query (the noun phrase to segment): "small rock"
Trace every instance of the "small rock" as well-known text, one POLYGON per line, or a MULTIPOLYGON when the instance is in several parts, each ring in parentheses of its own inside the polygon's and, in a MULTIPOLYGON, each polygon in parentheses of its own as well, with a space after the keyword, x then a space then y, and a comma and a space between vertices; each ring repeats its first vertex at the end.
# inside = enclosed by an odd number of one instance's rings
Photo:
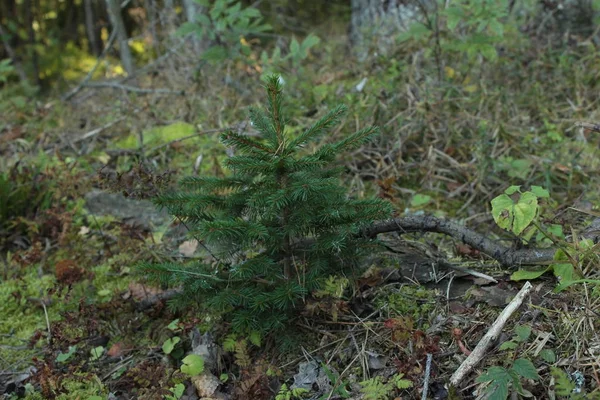
POLYGON ((214 395, 218 387, 221 383, 219 379, 210 372, 205 372, 201 374, 193 377, 192 376, 191 380, 198 394, 201 399, 205 398, 209 398, 214 395))

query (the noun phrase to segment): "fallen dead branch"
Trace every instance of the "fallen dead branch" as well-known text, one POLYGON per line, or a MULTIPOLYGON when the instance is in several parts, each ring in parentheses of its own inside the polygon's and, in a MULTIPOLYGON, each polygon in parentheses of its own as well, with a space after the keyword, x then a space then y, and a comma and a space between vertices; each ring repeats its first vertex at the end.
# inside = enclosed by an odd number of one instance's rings
POLYGON ((475 348, 450 378, 450 382, 455 388, 472 369, 476 365, 481 361, 490 345, 497 339, 506 323, 510 317, 520 306, 533 287, 530 282, 526 282, 522 288, 497 318, 488 331, 480 341, 475 348))
POLYGON ((505 266, 532 265, 548 263, 552 261, 556 248, 546 248, 514 249, 503 245, 498 242, 488 238, 483 234, 474 231, 453 221, 425 215, 426 216, 409 216, 392 219, 388 221, 376 222, 362 231, 362 235, 373 238, 382 233, 392 232, 405 233, 428 232, 442 233, 452 237, 491 257, 505 266))

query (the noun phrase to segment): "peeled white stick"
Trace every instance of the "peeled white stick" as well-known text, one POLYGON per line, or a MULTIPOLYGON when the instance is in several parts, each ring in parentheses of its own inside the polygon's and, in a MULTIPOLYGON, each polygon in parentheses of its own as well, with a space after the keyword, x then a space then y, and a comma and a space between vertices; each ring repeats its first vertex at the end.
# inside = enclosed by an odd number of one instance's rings
POLYGON ((450 378, 450 382, 453 386, 457 386, 468 373, 481 361, 490 345, 498 338, 505 324, 510 317, 520 306, 532 288, 531 282, 527 281, 522 288, 497 318, 488 331, 480 341, 475 348, 450 378))

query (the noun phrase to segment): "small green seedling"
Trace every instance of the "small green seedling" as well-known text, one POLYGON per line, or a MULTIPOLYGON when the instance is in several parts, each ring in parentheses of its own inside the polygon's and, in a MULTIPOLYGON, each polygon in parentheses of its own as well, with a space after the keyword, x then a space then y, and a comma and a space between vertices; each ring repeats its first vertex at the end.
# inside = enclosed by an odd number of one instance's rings
POLYGON ((204 371, 204 360, 199 356, 195 354, 190 354, 182 360, 183 364, 180 368, 181 372, 189 376, 194 376, 198 375, 204 371))

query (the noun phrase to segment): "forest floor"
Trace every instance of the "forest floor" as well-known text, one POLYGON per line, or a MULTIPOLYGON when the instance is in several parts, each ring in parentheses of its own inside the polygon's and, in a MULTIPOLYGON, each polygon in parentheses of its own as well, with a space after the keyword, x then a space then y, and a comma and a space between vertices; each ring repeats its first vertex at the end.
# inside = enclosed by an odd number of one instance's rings
MULTIPOLYGON (((189 173, 220 175, 227 150, 218 143, 217 134, 228 127, 244 130, 248 106, 262 102, 260 71, 235 64, 215 71, 205 66, 198 74, 186 60, 174 59, 125 83, 150 90, 146 93, 113 87, 85 87, 67 102, 55 96, 2 104, 8 119, 0 125, 0 198, 10 206, 10 215, 0 215, 1 278, 0 283, 0 388, 7 399, 194 399, 198 398, 297 399, 353 399, 422 398, 425 387, 430 398, 476 398, 489 390, 501 397, 503 388, 539 398, 600 398, 599 259, 596 245, 571 263, 552 264, 547 272, 530 275, 533 288, 480 361, 453 392, 448 390, 449 380, 524 284, 511 275, 520 268, 502 267, 490 257, 450 237, 428 233, 383 236, 389 250, 370 258, 358 283, 332 279, 323 295, 315 298, 294 327, 304 336, 302 347, 283 354, 266 338, 236 336, 211 316, 172 311, 168 306, 169 289, 149 286, 134 268, 139 261, 204 257, 201 250, 169 216, 156 210, 147 199, 189 173), (183 357, 192 352, 204 358, 205 372, 190 379, 180 368, 183 357), (560 266, 585 281, 556 292, 560 266), (463 270, 446 268, 440 258, 463 270), (183 95, 155 90, 185 91, 183 95)), ((374 143, 342 159, 349 171, 347 185, 356 196, 378 195, 394 203, 398 215, 431 214, 456 221, 497 240, 525 247, 522 240, 496 227, 489 203, 511 185, 542 186, 550 192, 538 221, 556 235, 532 237, 530 243, 581 251, 579 235, 600 213, 600 134, 574 127, 577 122, 599 121, 597 68, 600 53, 584 45, 557 49, 533 45, 501 60, 473 67, 448 58, 441 81, 434 77, 439 66, 411 47, 361 64, 344 62, 346 49, 333 42, 315 51, 301 69, 285 70, 286 101, 292 116, 290 127, 300 130, 338 102, 346 103, 351 114, 333 135, 338 136, 375 123, 383 133, 374 143)))

